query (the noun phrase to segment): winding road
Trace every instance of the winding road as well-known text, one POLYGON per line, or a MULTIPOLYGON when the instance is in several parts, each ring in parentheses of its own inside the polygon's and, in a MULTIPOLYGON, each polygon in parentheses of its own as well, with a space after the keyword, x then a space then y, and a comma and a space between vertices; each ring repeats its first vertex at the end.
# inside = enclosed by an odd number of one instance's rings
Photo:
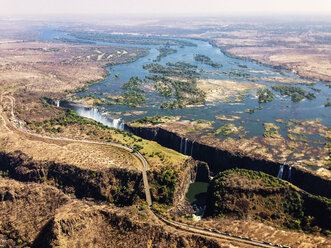
MULTIPOLYGON (((145 192, 146 200, 147 204, 151 211, 158 219, 164 223, 177 229, 179 229, 195 234, 197 234, 213 238, 221 239, 231 241, 245 245, 250 245, 256 247, 290 247, 286 246, 276 245, 269 242, 263 241, 258 241, 243 237, 237 236, 232 235, 227 233, 223 233, 215 230, 207 229, 171 220, 166 218, 153 209, 152 204, 152 200, 148 181, 147 172, 149 165, 146 159, 140 152, 136 151, 131 147, 120 143, 86 140, 57 136, 46 135, 35 133, 30 131, 24 127, 24 122, 18 119, 14 112, 15 106, 15 98, 11 96, 7 95, 1 95, 1 103, 3 103, 3 99, 6 98, 10 100, 11 104, 11 116, 10 121, 15 124, 16 127, 27 134, 39 137, 55 140, 62 140, 79 142, 86 143, 109 145, 118 147, 123 149, 129 152, 134 156, 141 162, 142 166, 142 173, 145 192)), ((9 130, 6 123, 5 119, 1 113, 1 118, 3 119, 5 128, 9 130)))

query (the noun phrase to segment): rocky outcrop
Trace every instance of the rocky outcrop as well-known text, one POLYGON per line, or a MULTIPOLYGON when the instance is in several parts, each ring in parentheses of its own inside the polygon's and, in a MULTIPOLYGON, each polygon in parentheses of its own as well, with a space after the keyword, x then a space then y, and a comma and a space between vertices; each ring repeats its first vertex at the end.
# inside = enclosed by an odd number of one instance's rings
POLYGON ((33 183, 25 184, 27 183, 21 183, 14 180, 5 179, 0 177, 0 233, 5 234, 7 237, 17 241, 21 245, 25 243, 31 244, 37 236, 39 232, 54 215, 59 207, 69 202, 70 198, 55 188, 50 186, 33 183))
MULTIPOLYGON (((215 174, 221 171, 233 168, 240 168, 261 171, 273 176, 277 176, 281 165, 280 163, 233 154, 227 151, 218 149, 218 148, 203 144, 196 141, 195 142, 188 140, 186 143, 186 155, 192 155, 194 159, 206 162, 208 165, 212 174, 215 174)), ((329 198, 331 197, 331 181, 320 177, 302 169, 295 167, 291 167, 291 177, 289 174, 289 166, 285 165, 282 178, 285 180, 290 180, 291 183, 310 193, 325 196, 329 198)), ((158 127, 133 127, 127 126, 126 128, 136 135, 146 139, 152 140, 157 142, 163 146, 170 148, 183 153, 183 137, 181 137, 177 134, 158 127)))
POLYGON ((0 177, 0 237, 2 241, 11 240, 10 245, 15 241, 18 247, 26 246, 39 248, 48 247, 59 247, 63 248, 80 247, 102 248, 107 247, 148 247, 152 245, 156 247, 222 247, 215 241, 195 235, 174 230, 164 225, 148 209, 142 210, 135 206, 119 208, 93 202, 81 201, 66 195, 54 187, 43 184, 17 182, 17 181, 0 177))
POLYGON ((63 248, 76 247, 132 247, 148 247, 152 245, 154 247, 201 247, 205 246, 210 247, 220 247, 217 242, 209 240, 193 235, 181 234, 169 232, 168 228, 165 227, 147 211, 143 211, 138 214, 133 208, 124 211, 104 206, 88 206, 82 203, 74 202, 58 210, 61 214, 57 214, 48 224, 34 243, 33 247, 59 247, 63 248), (137 216, 143 217, 144 221, 138 220, 137 216))
POLYGON ((73 165, 59 164, 53 162, 43 161, 34 161, 26 155, 18 151, 10 154, 0 153, 0 171, 4 171, 8 173, 9 177, 22 182, 43 182, 61 189, 68 194, 73 194, 79 198, 92 198, 96 200, 108 201, 121 206, 132 205, 137 199, 145 199, 144 191, 141 172, 115 168, 109 168, 102 171, 96 171, 84 169, 73 165))

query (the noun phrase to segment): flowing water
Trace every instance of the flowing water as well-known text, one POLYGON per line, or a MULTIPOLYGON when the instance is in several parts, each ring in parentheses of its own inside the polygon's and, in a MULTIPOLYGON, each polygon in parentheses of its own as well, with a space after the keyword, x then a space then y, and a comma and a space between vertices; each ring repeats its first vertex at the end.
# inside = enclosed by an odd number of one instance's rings
MULTIPOLYGON (((287 137, 288 131, 286 124, 289 119, 306 120, 317 120, 321 123, 328 126, 330 124, 331 108, 325 108, 324 104, 330 100, 331 90, 322 82, 316 81, 316 85, 312 86, 302 85, 296 85, 310 92, 314 92, 317 97, 313 100, 305 100, 295 103, 288 97, 282 96, 275 91, 276 97, 274 101, 263 104, 259 104, 254 90, 250 91, 244 101, 231 105, 226 102, 218 102, 208 103, 204 106, 181 109, 161 109, 160 105, 165 98, 149 91, 145 94, 147 102, 136 109, 125 105, 105 105, 97 109, 84 107, 61 102, 61 106, 69 107, 75 110, 79 115, 93 119, 111 127, 124 129, 124 123, 147 116, 163 115, 170 116, 179 116, 183 119, 190 120, 197 120, 202 119, 215 122, 213 126, 216 129, 228 123, 227 121, 217 119, 215 115, 235 115, 241 118, 231 122, 237 126, 244 126, 246 133, 246 137, 262 136, 264 132, 263 122, 273 123, 277 119, 283 119, 285 123, 276 123, 280 127, 279 132, 283 137, 287 137), (257 109, 261 105, 262 109, 256 110, 254 114, 244 113, 248 109, 257 109)), ((287 71, 276 69, 248 61, 228 57, 221 52, 219 48, 212 46, 207 41, 188 39, 184 40, 194 43, 196 47, 173 47, 178 51, 162 59, 159 63, 165 66, 167 62, 176 62, 183 61, 199 67, 201 78, 234 80, 240 82, 250 81, 244 77, 231 76, 228 72, 245 73, 251 78, 256 78, 256 83, 269 87, 275 83, 262 80, 266 77, 277 77, 293 79, 301 79, 295 75, 287 71), (202 54, 211 58, 213 62, 220 63, 224 67, 217 69, 195 61, 194 54, 202 54)), ((123 44, 102 42, 96 42, 94 44, 127 47, 144 47, 149 49, 149 54, 131 63, 117 65, 109 69, 111 73, 105 80, 89 87, 87 91, 77 94, 82 95, 91 94, 98 97, 121 95, 125 91, 119 88, 133 76, 142 79, 151 74, 143 68, 144 64, 152 63, 159 54, 156 45, 123 44), (114 74, 119 74, 120 78, 114 78, 114 74)), ((208 183, 192 183, 187 196, 195 205, 197 213, 201 214, 204 204, 208 183)), ((47 29, 41 31, 40 40, 55 41, 55 37, 72 38, 68 33, 47 29)), ((180 152, 191 156, 194 151, 194 141, 189 152, 188 147, 188 142, 187 138, 181 138, 180 152)), ((323 143, 326 139, 317 135, 308 135, 309 139, 323 143)), ((281 166, 278 173, 280 179, 283 175, 283 166, 281 166)), ((288 174, 291 178, 291 167, 288 174)), ((223 138, 222 133, 217 136, 223 138)))
MULTIPOLYGON (((109 122, 96 115, 106 113, 109 118, 127 122, 147 116, 163 115, 170 116, 180 116, 184 119, 193 120, 197 120, 202 119, 216 122, 213 126, 216 129, 230 122, 215 118, 216 115, 235 115, 241 118, 231 122, 237 126, 244 126, 247 138, 255 136, 262 136, 264 132, 263 122, 273 122, 277 119, 283 119, 287 122, 289 119, 308 120, 318 120, 325 125, 329 125, 331 113, 330 108, 325 108, 324 104, 329 101, 331 89, 321 82, 317 82, 314 88, 321 91, 317 93, 310 88, 313 86, 300 85, 300 87, 310 92, 316 93, 316 99, 312 100, 306 100, 296 103, 292 102, 290 97, 285 97, 276 92, 276 97, 274 101, 263 104, 259 104, 256 98, 256 91, 250 91, 244 101, 232 105, 225 102, 219 102, 207 103, 205 106, 181 109, 161 109, 160 106, 163 100, 167 100, 166 98, 158 95, 154 92, 147 92, 145 96, 147 100, 145 104, 137 108, 129 107, 125 105, 106 105, 102 106, 101 111, 91 116, 91 110, 86 108, 82 108, 78 111, 78 106, 73 107, 80 115, 92 118, 96 117, 98 121, 105 121, 107 125, 109 122), (259 107, 263 105, 263 109, 257 110, 253 114, 245 113, 245 110, 259 107)), ((224 73, 232 72, 246 73, 251 77, 260 78, 256 83, 271 86, 273 83, 262 80, 263 77, 274 76, 284 78, 301 79, 288 71, 282 71, 252 62, 227 57, 219 49, 202 40, 184 39, 190 42, 194 43, 197 47, 173 47, 178 51, 162 59, 159 63, 165 66, 167 62, 174 62, 183 61, 197 66, 202 71, 201 78, 220 79, 227 79, 242 82, 249 81, 245 78, 232 76, 224 73), (211 58, 214 62, 222 64, 222 68, 216 69, 210 66, 194 61, 194 54, 202 54, 211 58)), ((123 94, 124 90, 119 87, 133 77, 137 76, 142 79, 151 74, 142 67, 145 64, 152 63, 159 53, 156 45, 146 45, 124 44, 101 42, 94 43, 102 45, 132 46, 149 48, 149 54, 132 63, 122 64, 114 66, 111 70, 111 74, 103 81, 94 85, 90 86, 86 92, 79 93, 78 95, 92 94, 98 97, 103 97, 123 94), (114 74, 120 74, 120 78, 114 78, 114 74)), ((70 38, 71 36, 63 32, 51 30, 41 30, 40 40, 55 41, 54 38, 59 37, 70 38)), ((280 127, 279 133, 286 137, 287 135, 287 129, 284 124, 277 123, 280 127)), ((323 138, 317 136, 309 138, 323 142, 323 138)), ((187 153, 183 143, 183 152, 187 153)), ((221 133, 218 137, 222 137, 221 133)))

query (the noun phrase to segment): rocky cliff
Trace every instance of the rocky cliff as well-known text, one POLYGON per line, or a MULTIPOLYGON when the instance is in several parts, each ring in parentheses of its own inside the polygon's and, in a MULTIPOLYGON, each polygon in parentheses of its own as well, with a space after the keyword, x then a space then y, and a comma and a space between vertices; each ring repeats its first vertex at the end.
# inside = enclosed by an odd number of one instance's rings
POLYGON ((110 168, 100 171, 96 171, 80 168, 73 165, 59 164, 47 161, 35 161, 19 151, 10 154, 0 153, 0 171, 6 172, 10 178, 24 182, 36 182, 43 183, 55 186, 68 194, 72 194, 79 198, 92 198, 96 200, 108 201, 120 206, 126 206, 131 205, 140 199, 145 199, 144 191, 141 172, 116 168, 110 168))
MULTIPOLYGON (((185 150, 187 155, 191 155, 195 159, 208 163, 211 173, 215 174, 221 171, 233 168, 240 168, 261 171, 273 176, 277 176, 280 169, 281 164, 276 162, 253 158, 246 156, 233 154, 227 151, 218 149, 207 144, 200 143, 196 141, 185 140, 185 138, 181 137, 177 134, 158 127, 135 127, 127 126, 126 128, 138 136, 147 139, 155 141, 164 146, 175 150, 181 152, 185 150), (186 149, 182 149, 184 145, 186 149)), ((288 180, 295 185, 308 192, 314 194, 325 196, 329 198, 331 197, 331 181, 320 177, 301 168, 295 167, 290 168, 289 166, 285 165, 283 169, 282 179, 288 180)))
POLYGON ((211 247, 221 247, 221 244, 214 240, 178 231, 164 225, 147 209, 142 209, 136 206, 120 208, 107 206, 109 205, 90 201, 82 201, 66 195, 59 190, 49 185, 33 183, 24 183, 0 177, 0 235, 16 241, 16 247, 59 247, 63 248, 82 247, 100 248, 109 247, 211 247))

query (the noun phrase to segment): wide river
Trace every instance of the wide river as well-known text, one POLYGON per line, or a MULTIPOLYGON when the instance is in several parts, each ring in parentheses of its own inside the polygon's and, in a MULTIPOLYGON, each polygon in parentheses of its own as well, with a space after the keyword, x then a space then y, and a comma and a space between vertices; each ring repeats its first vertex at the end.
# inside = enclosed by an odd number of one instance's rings
MULTIPOLYGON (((177 109, 160 109, 161 101, 167 99, 152 92, 145 93, 147 101, 142 106, 134 108, 123 105, 105 105, 97 109, 69 105, 80 115, 92 118, 105 124, 118 127, 122 121, 127 122, 147 116, 163 115, 170 116, 181 116, 181 119, 192 120, 202 119, 216 122, 213 126, 216 129, 230 122, 229 121, 217 119, 215 115, 238 116, 237 120, 231 121, 237 126, 244 126, 246 133, 245 137, 262 136, 264 132, 263 122, 273 122, 277 119, 283 119, 285 123, 275 123, 280 127, 279 132, 283 137, 287 137, 288 131, 285 124, 290 119, 303 120, 316 120, 329 127, 331 112, 331 108, 324 107, 325 103, 330 101, 331 89, 322 82, 316 81, 316 85, 312 86, 302 85, 294 85, 316 94, 316 98, 312 100, 303 100, 299 102, 292 102, 290 97, 281 95, 275 91, 275 100, 269 103, 259 104, 256 95, 256 90, 250 90, 242 102, 232 104, 227 102, 212 102, 200 107, 177 109), (244 111, 248 109, 255 109, 253 115, 244 111), (259 106, 264 107, 259 110, 259 106)), ((264 81, 265 77, 277 77, 295 79, 301 79, 294 74, 284 70, 279 70, 252 62, 239 59, 231 58, 223 54, 219 48, 213 46, 206 41, 191 39, 181 39, 195 44, 197 46, 173 46, 178 51, 162 59, 159 63, 165 66, 167 62, 176 62, 183 61, 197 66, 201 74, 201 78, 234 80, 240 82, 249 82, 249 78, 256 78, 255 83, 266 85, 269 89, 271 85, 281 83, 264 81), (211 58, 213 62, 223 64, 222 68, 217 69, 194 60, 195 54, 202 54, 211 58), (245 77, 239 77, 228 72, 245 73, 245 77)), ((90 94, 100 97, 123 94, 124 90, 120 89, 121 85, 125 83, 132 77, 137 76, 142 79, 151 73, 142 68, 144 64, 152 63, 159 54, 157 45, 148 45, 113 43, 93 41, 97 45, 145 47, 149 49, 149 54, 132 63, 120 64, 110 68, 111 74, 103 81, 88 88, 87 92, 78 93, 79 95, 90 94), (119 74, 120 78, 114 78, 114 74, 119 74)), ((49 29, 41 30, 40 40, 57 42, 56 38, 74 38, 67 33, 49 29)), ((325 142, 323 137, 316 135, 308 135, 308 139, 317 141, 325 142)), ((221 132, 218 137, 223 137, 221 132)))

